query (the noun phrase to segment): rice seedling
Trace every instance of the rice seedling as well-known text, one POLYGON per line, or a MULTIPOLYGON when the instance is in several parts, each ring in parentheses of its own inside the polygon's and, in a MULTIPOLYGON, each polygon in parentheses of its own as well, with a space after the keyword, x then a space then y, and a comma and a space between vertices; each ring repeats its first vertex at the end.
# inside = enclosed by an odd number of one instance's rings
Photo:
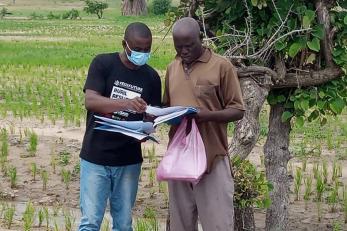
POLYGON ((308 202, 310 200, 310 196, 312 193, 312 178, 311 176, 307 176, 304 181, 305 186, 304 197, 303 197, 305 201, 305 210, 307 210, 308 202))
POLYGON ((7 157, 5 156, 0 156, 0 165, 1 171, 3 175, 3 176, 7 176, 7 157))
MULTIPOLYGON (((0 135, 1 147, 1 151, 0 156, 5 157, 9 156, 8 155, 9 150, 8 137, 7 131, 6 129, 2 129, 0 135)), ((7 161, 7 158, 6 159, 7 161)))
POLYGON ((328 181, 328 165, 326 160, 324 159, 322 163, 322 171, 323 181, 325 185, 328 181))
POLYGON ((321 202, 322 200, 323 193, 325 192, 326 188, 325 184, 322 178, 321 174, 319 174, 317 175, 316 184, 316 200, 317 202, 321 202))
POLYGON ((54 203, 52 209, 52 215, 56 217, 57 216, 58 216, 60 209, 60 205, 58 203, 54 203))
POLYGON ((149 207, 146 207, 144 211, 143 217, 149 219, 155 219, 156 217, 156 212, 153 208, 149 207))
POLYGON ((295 199, 296 200, 298 201, 299 199, 300 190, 302 182, 302 177, 303 179, 302 172, 301 168, 297 167, 296 170, 296 172, 294 180, 294 191, 296 196, 295 199))
POLYGON ((15 188, 16 187, 17 179, 17 171, 16 167, 13 166, 9 168, 8 173, 8 174, 10 178, 10 186, 11 188, 15 188))
POLYGON ((339 163, 337 165, 337 173, 338 171, 337 176, 338 177, 342 177, 342 165, 343 164, 339 163))
POLYGON ((38 138, 37 134, 33 131, 31 133, 30 131, 29 140, 29 145, 28 150, 31 155, 31 156, 35 156, 37 149, 38 142, 38 138))
POLYGON ((31 201, 29 201, 26 205, 25 211, 24 211, 22 219, 23 221, 23 229, 26 231, 30 231, 32 228, 35 218, 35 209, 31 201))
POLYGON ((110 229, 110 221, 105 217, 103 220, 101 227, 101 231, 109 231, 110 229))
POLYGON ((333 161, 332 177, 332 182, 335 182, 336 178, 337 180, 338 174, 338 169, 336 160, 333 161))
POLYGON ((43 223, 45 216, 44 211, 41 207, 38 212, 38 226, 41 227, 43 223))
POLYGON ((167 191, 167 183, 163 181, 162 181, 160 182, 159 183, 159 193, 163 193, 167 191))
POLYGON ((313 169, 313 173, 314 179, 317 179, 318 174, 320 174, 319 171, 319 164, 317 161, 315 164, 314 162, 313 169))
POLYGON ((71 155, 70 153, 66 151, 63 151, 59 153, 59 163, 61 166, 65 166, 69 164, 70 163, 70 159, 71 155))
POLYGON ((41 171, 41 177, 43 185, 42 189, 44 190, 42 191, 46 191, 47 187, 48 179, 48 174, 47 170, 43 169, 41 171))
POLYGON ((155 175, 155 170, 152 166, 149 171, 149 186, 152 187, 153 187, 155 183, 155 179, 156 173, 155 175))
POLYGON ((62 180, 65 185, 65 188, 68 189, 69 189, 69 187, 71 180, 71 171, 69 170, 62 169, 61 173, 62 177, 62 180))
POLYGON ((36 175, 38 171, 36 163, 31 163, 31 169, 30 167, 31 174, 33 178, 33 181, 36 181, 36 175))
POLYGON ((347 186, 344 186, 343 191, 343 205, 344 219, 344 223, 347 224, 347 186))
POLYGON ((12 206, 9 206, 5 209, 4 214, 5 226, 6 224, 7 229, 11 229, 11 227, 12 225, 15 212, 15 208, 12 204, 12 206))
POLYGON ((343 229, 342 228, 342 224, 338 221, 334 221, 332 225, 332 230, 335 231, 342 231, 343 229))
POLYGON ((50 222, 50 218, 49 211, 47 207, 45 207, 44 206, 43 211, 44 218, 46 222, 46 229, 48 230, 50 222))
POLYGON ((56 219, 54 219, 54 225, 53 230, 56 231, 60 231, 59 226, 56 219))
POLYGON ((53 174, 57 173, 56 172, 56 168, 57 162, 56 155, 51 155, 51 159, 50 164, 53 170, 53 174))
POLYGON ((154 162, 156 158, 156 153, 155 146, 153 143, 150 149, 148 149, 148 154, 149 162, 152 163, 154 162))
POLYGON ((65 228, 66 231, 72 231, 75 223, 75 218, 74 214, 71 211, 65 210, 63 212, 65 228))
POLYGON ((150 230, 150 226, 147 221, 147 219, 144 219, 140 218, 136 220, 135 224, 134 231, 148 231, 150 230))
POLYGON ((302 161, 302 171, 305 172, 306 172, 307 162, 307 158, 304 158, 302 161))
POLYGON ((328 202, 330 205, 330 210, 332 213, 336 212, 336 205, 338 201, 338 188, 338 184, 334 184, 337 185, 337 188, 336 186, 332 188, 332 191, 331 189, 330 194, 328 198, 328 202))

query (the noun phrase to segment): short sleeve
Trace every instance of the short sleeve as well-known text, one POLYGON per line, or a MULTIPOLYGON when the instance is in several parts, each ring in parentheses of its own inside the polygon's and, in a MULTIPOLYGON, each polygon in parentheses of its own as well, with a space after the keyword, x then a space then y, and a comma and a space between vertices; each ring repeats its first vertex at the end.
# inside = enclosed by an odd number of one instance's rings
POLYGON ((169 68, 167 68, 165 78, 164 92, 163 96, 162 105, 165 106, 170 106, 170 102, 169 89, 169 68))
POLYGON ((160 77, 156 71, 154 71, 153 78, 153 88, 151 94, 150 101, 150 105, 155 106, 161 106, 161 81, 160 77))
POLYGON ((99 59, 101 57, 99 56, 98 56, 94 58, 89 67, 87 78, 84 86, 83 91, 85 91, 87 89, 93 90, 98 92, 101 94, 103 94, 105 90, 105 84, 106 86, 105 80, 105 76, 104 74, 105 70, 99 59))
POLYGON ((221 78, 221 88, 223 99, 223 108, 233 108, 241 110, 245 110, 244 105, 241 88, 235 67, 228 61, 226 61, 225 66, 225 70, 221 78))

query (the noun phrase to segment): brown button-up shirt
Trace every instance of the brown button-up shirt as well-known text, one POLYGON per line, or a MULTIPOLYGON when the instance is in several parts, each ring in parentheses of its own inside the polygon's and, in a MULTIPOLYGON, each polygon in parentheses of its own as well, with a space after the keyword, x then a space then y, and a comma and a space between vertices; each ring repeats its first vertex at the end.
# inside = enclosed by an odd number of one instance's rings
MULTIPOLYGON (((165 106, 188 106, 199 107, 213 111, 217 111, 229 108, 244 110, 241 90, 235 68, 226 58, 219 55, 206 48, 202 55, 193 64, 189 69, 182 64, 181 58, 177 56, 173 62, 168 66, 165 79, 165 88, 163 102, 165 106)), ((210 172, 214 159, 218 156, 222 156, 227 155, 228 151, 227 132, 227 123, 211 122, 206 122, 198 124, 199 131, 202 137, 204 143, 207 156, 207 171, 210 172)), ((175 127, 170 128, 169 138, 171 139, 176 129, 175 127)))

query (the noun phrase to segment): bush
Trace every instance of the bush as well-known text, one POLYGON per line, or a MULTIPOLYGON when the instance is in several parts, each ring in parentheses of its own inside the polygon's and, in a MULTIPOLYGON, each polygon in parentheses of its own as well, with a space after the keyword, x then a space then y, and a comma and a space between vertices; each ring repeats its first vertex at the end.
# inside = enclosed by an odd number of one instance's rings
POLYGON ((101 2, 94 0, 85 0, 86 6, 84 7, 84 11, 89 14, 96 14, 100 20, 103 16, 103 13, 106 8, 108 8, 108 4, 105 2, 101 2))
POLYGON ((30 18, 33 19, 42 19, 45 17, 43 15, 39 14, 38 14, 35 12, 34 12, 30 14, 30 18))
POLYGON ((59 14, 57 15, 53 14, 53 13, 51 10, 47 16, 47 19, 51 20, 54 19, 60 19, 60 15, 59 14))
POLYGON ((69 11, 64 13, 62 16, 62 19, 80 19, 79 15, 79 11, 75 9, 73 9, 69 11))
POLYGON ((171 0, 153 0, 152 5, 152 10, 153 14, 158 15, 164 14, 168 12, 171 7, 171 0))

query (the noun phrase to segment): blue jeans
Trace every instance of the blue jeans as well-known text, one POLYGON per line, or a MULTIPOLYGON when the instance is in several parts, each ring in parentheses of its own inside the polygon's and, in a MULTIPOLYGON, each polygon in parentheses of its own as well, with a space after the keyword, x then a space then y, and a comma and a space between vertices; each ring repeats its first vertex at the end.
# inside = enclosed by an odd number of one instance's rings
POLYGON ((141 169, 141 163, 132 165, 122 166, 106 166, 94 164, 82 159, 81 158, 80 167, 80 206, 82 214, 79 229, 79 231, 99 231, 104 215, 107 204, 107 200, 109 200, 111 216, 112 216, 113 224, 112 231, 132 231, 132 209, 135 202, 138 186, 138 182, 141 169))

